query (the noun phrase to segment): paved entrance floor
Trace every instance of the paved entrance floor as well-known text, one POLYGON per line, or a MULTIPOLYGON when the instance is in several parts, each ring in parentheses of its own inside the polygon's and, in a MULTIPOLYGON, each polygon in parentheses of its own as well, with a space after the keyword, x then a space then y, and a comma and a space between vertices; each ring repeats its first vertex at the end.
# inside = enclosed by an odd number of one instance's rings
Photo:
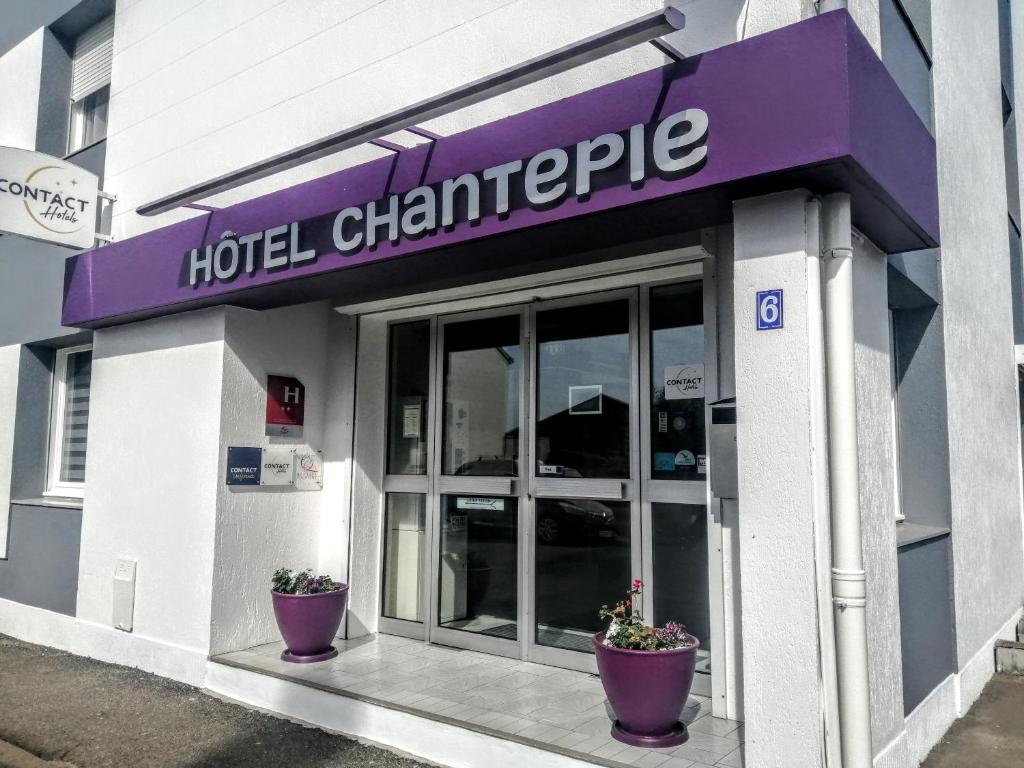
POLYGON ((982 694, 964 717, 954 723, 923 764, 921 768, 961 768, 966 765, 975 768, 1008 768, 1012 766, 1024 766, 1024 677, 1003 675, 996 675, 987 685, 982 694))
POLYGON ((337 641, 339 656, 331 661, 304 665, 280 661, 283 643, 274 643, 216 657, 214 661, 274 676, 502 738, 516 741, 606 766, 652 768, 743 768, 743 724, 710 716, 710 700, 692 695, 682 715, 690 730, 690 742, 674 749, 652 750, 627 746, 611 739, 609 711, 599 678, 592 675, 385 635, 351 641, 337 641))

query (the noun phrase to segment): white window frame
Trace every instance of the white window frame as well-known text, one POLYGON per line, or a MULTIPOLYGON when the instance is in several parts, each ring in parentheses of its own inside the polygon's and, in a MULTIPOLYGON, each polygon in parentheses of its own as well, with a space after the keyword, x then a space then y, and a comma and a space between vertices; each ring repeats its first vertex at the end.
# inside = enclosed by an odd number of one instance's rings
POLYGON ((66 403, 66 378, 68 359, 71 355, 94 349, 90 343, 56 350, 54 366, 49 421, 49 439, 46 488, 43 493, 44 497, 55 497, 84 499, 85 482, 60 481, 62 465, 61 449, 63 440, 64 418, 66 403))
POLYGON ((67 156, 74 155, 106 140, 109 117, 109 82, 75 100, 70 101, 67 156), (102 136, 92 136, 87 140, 85 135, 88 121, 94 114, 90 111, 86 111, 85 106, 87 99, 100 91, 107 88, 107 115, 104 122, 104 128, 102 136))

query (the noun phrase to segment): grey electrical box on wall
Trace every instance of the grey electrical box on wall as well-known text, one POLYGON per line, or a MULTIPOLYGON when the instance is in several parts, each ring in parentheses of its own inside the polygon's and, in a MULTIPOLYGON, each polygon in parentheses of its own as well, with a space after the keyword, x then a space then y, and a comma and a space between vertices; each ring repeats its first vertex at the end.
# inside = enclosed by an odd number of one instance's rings
POLYGON ((720 499, 736 499, 738 495, 738 481, 736 427, 736 404, 734 398, 729 398, 710 404, 711 422, 709 432, 709 481, 712 494, 720 499))
POLYGON ((136 561, 118 558, 115 570, 113 585, 113 613, 112 617, 113 625, 116 629, 131 632, 133 628, 133 618, 136 576, 136 561))

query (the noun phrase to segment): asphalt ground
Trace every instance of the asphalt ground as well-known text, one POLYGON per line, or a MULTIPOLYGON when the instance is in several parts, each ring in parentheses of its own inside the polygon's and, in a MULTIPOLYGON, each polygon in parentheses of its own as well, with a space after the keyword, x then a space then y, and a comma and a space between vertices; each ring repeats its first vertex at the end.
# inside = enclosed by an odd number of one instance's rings
POLYGON ((161 767, 215 768, 328 768, 356 766, 378 768, 427 768, 425 764, 386 750, 219 700, 193 687, 130 668, 100 662, 0 635, 0 768, 36 768, 41 764, 31 756, 55 763, 47 768, 161 767))
POLYGON ((1012 768, 1024 766, 1024 676, 995 675, 965 717, 956 721, 930 753, 921 768, 1012 768))

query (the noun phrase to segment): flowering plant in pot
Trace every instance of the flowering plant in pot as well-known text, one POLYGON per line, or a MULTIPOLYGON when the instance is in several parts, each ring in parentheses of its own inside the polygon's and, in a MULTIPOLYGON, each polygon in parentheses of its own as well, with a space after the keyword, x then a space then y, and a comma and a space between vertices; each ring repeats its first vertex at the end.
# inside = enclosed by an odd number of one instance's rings
POLYGON ((634 746, 653 748, 675 746, 683 743, 689 738, 686 728, 679 718, 692 684, 699 641, 678 624, 671 622, 662 627, 648 626, 639 607, 644 584, 637 579, 627 592, 626 599, 612 607, 602 606, 600 616, 611 620, 607 630, 594 636, 593 641, 600 678, 616 718, 612 728, 612 738, 634 746))
POLYGON ((304 570, 296 573, 288 569, 279 569, 273 574, 271 592, 275 616, 279 629, 287 647, 280 657, 285 661, 301 663, 321 661, 335 657, 338 652, 332 645, 344 615, 347 603, 348 585, 336 582, 327 575, 314 576, 310 570, 304 570))

